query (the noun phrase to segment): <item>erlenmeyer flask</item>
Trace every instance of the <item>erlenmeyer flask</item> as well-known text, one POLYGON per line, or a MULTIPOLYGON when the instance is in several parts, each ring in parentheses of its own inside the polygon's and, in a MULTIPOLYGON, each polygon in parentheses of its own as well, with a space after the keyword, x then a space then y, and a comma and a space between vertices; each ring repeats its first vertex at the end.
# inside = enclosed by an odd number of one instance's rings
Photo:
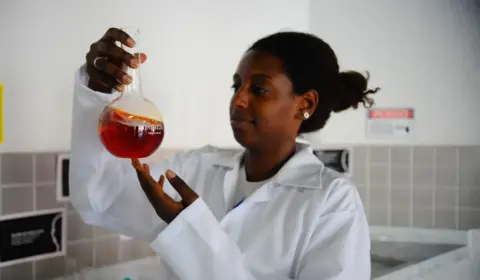
MULTIPOLYGON (((99 119, 99 133, 102 143, 109 152, 115 156, 121 158, 144 158, 149 156, 155 152, 162 143, 164 136, 164 125, 162 115, 155 105, 155 104, 143 97, 141 88, 140 73, 141 63, 138 67, 134 69, 124 65, 123 70, 132 77, 132 82, 126 86, 120 97, 116 99, 105 108, 99 119)), ((137 48, 140 34, 139 30, 135 28, 123 28, 122 30, 128 33, 136 43, 135 49, 137 48)), ((134 49, 121 45, 122 48, 131 53, 137 53, 134 49)))

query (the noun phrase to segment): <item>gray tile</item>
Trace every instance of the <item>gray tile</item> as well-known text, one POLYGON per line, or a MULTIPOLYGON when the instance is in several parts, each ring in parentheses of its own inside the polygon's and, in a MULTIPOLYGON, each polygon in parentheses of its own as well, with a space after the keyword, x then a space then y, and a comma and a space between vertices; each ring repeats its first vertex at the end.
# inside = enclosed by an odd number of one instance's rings
POLYGON ((381 188, 386 188, 389 186, 388 177, 389 169, 388 171, 388 166, 373 166, 370 169, 369 175, 370 187, 381 188))
POLYGON ((459 190, 459 207, 464 208, 475 208, 480 209, 480 188, 478 189, 463 189, 459 190))
POLYGON ((403 186, 410 186, 412 181, 412 177, 413 175, 411 171, 411 168, 407 166, 392 166, 391 171, 391 183, 392 185, 403 186))
POLYGON ((369 188, 369 196, 370 200, 369 202, 370 206, 385 206, 389 205, 389 190, 386 188, 369 188))
POLYGON ((119 261, 122 262, 129 261, 157 255, 153 251, 147 243, 139 241, 133 240, 124 240, 120 241, 119 246, 119 261))
POLYGON ((407 207, 392 207, 391 212, 391 224, 392 226, 405 227, 409 227, 410 225, 410 209, 407 205, 407 207))
POLYGON ((411 164, 412 156, 412 148, 410 147, 392 147, 391 150, 391 164, 395 166, 397 165, 402 166, 408 166, 411 164))
POLYGON ((37 210, 51 209, 60 208, 64 208, 66 205, 66 203, 57 201, 56 196, 56 186, 54 185, 37 185, 36 188, 36 204, 37 210))
POLYGON ((80 271, 81 269, 88 268, 93 268, 93 242, 81 242, 73 244, 68 244, 67 249, 67 255, 68 259, 73 260, 75 264, 76 271, 80 271))
POLYGON ((435 207, 437 210, 440 209, 454 209, 458 207, 457 202, 457 194, 458 190, 455 188, 436 188, 435 191, 435 207))
POLYGON ((388 208, 384 207, 376 207, 372 206, 370 209, 369 214, 368 221, 370 225, 388 226, 388 219, 389 214, 388 212, 388 208))
POLYGON ((438 187, 452 187, 457 186, 457 173, 458 171, 456 167, 439 167, 436 169, 435 184, 438 187))
POLYGON ((458 149, 455 147, 437 147, 435 150, 436 160, 435 158, 435 163, 437 167, 456 167, 457 165, 457 155, 458 149))
POLYGON ((369 202, 367 200, 368 192, 368 188, 364 187, 358 187, 357 185, 357 190, 361 199, 363 204, 365 205, 369 202))
POLYGON ((368 164, 367 160, 368 156, 368 147, 360 146, 353 148, 353 167, 354 169, 359 168, 363 168, 368 164))
POLYGON ((448 229, 456 229, 456 211, 453 209, 436 209, 435 214, 435 228, 448 229))
POLYGON ((35 181, 38 182, 55 182, 56 178, 55 179, 56 169, 56 154, 51 154, 43 153, 41 154, 37 154, 35 155, 36 159, 35 165, 36 171, 36 176, 35 181))
POLYGON ((30 262, 26 263, 24 263, 3 267, 1 269, 1 276, 0 278, 3 280, 26 280, 33 279, 33 264, 30 262))
POLYGON ((95 262, 94 266, 98 268, 98 267, 102 267, 118 263, 119 261, 119 237, 114 237, 100 240, 94 242, 95 246, 95 262))
POLYGON ((424 208, 420 208, 418 209, 414 207, 413 212, 413 225, 414 227, 423 228, 433 228, 433 211, 432 209, 424 208))
POLYGON ((480 211, 479 209, 473 210, 460 209, 459 214, 459 229, 465 230, 468 229, 476 229, 480 228, 480 211))
POLYGON ((476 188, 480 189, 480 172, 477 171, 480 170, 480 166, 473 166, 461 165, 459 171, 459 187, 462 189, 469 189, 476 188))
POLYGON ((459 147, 459 160, 461 164, 473 166, 479 164, 480 158, 479 160, 479 155, 475 152, 475 148, 471 147, 459 147))
POLYGON ((370 164, 389 164, 389 153, 390 149, 389 147, 375 146, 371 146, 369 150, 370 156, 370 164))
POLYGON ((414 188, 413 191, 413 205, 415 209, 419 209, 432 208, 433 206, 433 188, 414 188))
POLYGON ((415 188, 419 187, 421 188, 428 187, 426 188, 431 188, 435 183, 434 172, 433 167, 415 167, 413 170, 413 183, 415 188))
POLYGON ((366 185, 367 181, 367 169, 362 167, 363 168, 356 168, 353 170, 353 174, 352 178, 353 182, 357 185, 366 185))
POLYGON ((432 147, 414 147, 413 152, 413 163, 415 167, 429 167, 433 166, 434 160, 434 153, 435 149, 432 147))
POLYGON ((390 199, 392 206, 397 207, 401 207, 406 208, 410 207, 411 201, 410 196, 410 192, 411 190, 407 187, 403 188, 392 188, 390 194, 391 198, 390 199))
POLYGON ((36 280, 48 280, 59 277, 63 277, 65 274, 65 259, 64 255, 59 257, 56 257, 43 260, 36 261, 36 267, 35 271, 36 275, 36 280))
POLYGON ((33 181, 33 156, 30 154, 3 154, 1 157, 1 164, 2 184, 32 183, 33 181))
POLYGON ((79 215, 75 212, 72 212, 68 214, 68 220, 67 224, 68 230, 68 241, 85 240, 89 240, 93 239, 93 231, 92 226, 85 224, 79 215))
POLYGON ((23 212, 28 212, 33 210, 33 186, 19 186, 17 187, 4 188, 2 191, 2 214, 11 214, 23 212))

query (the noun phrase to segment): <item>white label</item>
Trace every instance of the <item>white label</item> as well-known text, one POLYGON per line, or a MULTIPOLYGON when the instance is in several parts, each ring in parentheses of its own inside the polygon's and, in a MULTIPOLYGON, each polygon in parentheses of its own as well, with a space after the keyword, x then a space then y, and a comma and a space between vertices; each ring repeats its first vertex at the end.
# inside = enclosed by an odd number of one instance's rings
POLYGON ((414 110, 411 108, 403 108, 393 109, 389 108, 381 109, 376 108, 374 109, 369 109, 367 113, 366 132, 367 138, 407 138, 413 136, 414 116, 414 110))

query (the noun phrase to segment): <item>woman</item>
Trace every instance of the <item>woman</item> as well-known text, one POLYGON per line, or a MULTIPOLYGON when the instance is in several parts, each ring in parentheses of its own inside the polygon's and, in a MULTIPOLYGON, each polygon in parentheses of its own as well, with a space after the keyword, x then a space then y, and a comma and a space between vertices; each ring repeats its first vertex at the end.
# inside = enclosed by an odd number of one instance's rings
POLYGON ((326 167, 317 159, 308 145, 296 143, 296 137, 301 133, 316 131, 324 126, 332 112, 339 112, 360 104, 371 105, 373 101, 367 95, 377 90, 367 90, 367 78, 357 72, 340 72, 336 57, 329 45, 313 35, 294 32, 283 32, 268 36, 254 43, 243 56, 233 77, 233 93, 230 106, 231 125, 235 138, 246 150, 236 154, 210 146, 195 150, 177 153, 170 159, 148 166, 135 159, 129 160, 115 158, 104 149, 97 133, 97 118, 106 104, 118 96, 118 92, 129 79, 117 66, 124 62, 133 67, 145 61, 145 54, 132 55, 115 46, 116 40, 133 47, 134 41, 117 28, 110 28, 102 39, 92 45, 87 57, 86 65, 78 71, 76 78, 70 178, 72 203, 85 222, 150 242, 151 246, 165 261, 169 270, 180 279, 300 279, 350 279, 365 280, 370 279, 370 243, 368 227, 363 207, 355 186, 348 180, 326 167))

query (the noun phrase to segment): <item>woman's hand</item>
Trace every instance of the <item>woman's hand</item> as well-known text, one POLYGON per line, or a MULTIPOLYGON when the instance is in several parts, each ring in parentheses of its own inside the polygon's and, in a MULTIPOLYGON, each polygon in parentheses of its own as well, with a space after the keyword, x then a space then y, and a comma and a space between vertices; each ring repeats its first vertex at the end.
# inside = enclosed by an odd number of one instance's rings
POLYGON ((174 220, 180 213, 182 211, 195 201, 199 196, 179 177, 171 170, 167 170, 166 175, 167 180, 169 181, 171 185, 179 194, 182 199, 181 201, 174 201, 169 195, 164 192, 163 187, 165 176, 161 175, 158 181, 157 181, 151 177, 149 167, 147 164, 141 164, 138 159, 132 159, 132 164, 136 171, 141 186, 155 210, 158 216, 163 220, 168 223, 174 220))
POLYGON ((136 42, 125 32, 117 28, 109 28, 102 38, 90 46, 90 50, 86 55, 87 73, 89 77, 88 87, 93 90, 106 93, 110 93, 114 88, 119 91, 123 90, 124 85, 131 83, 131 77, 124 72, 125 67, 137 68, 139 64, 146 60, 146 54, 131 54, 115 44, 117 41, 128 47, 134 47, 136 42))

